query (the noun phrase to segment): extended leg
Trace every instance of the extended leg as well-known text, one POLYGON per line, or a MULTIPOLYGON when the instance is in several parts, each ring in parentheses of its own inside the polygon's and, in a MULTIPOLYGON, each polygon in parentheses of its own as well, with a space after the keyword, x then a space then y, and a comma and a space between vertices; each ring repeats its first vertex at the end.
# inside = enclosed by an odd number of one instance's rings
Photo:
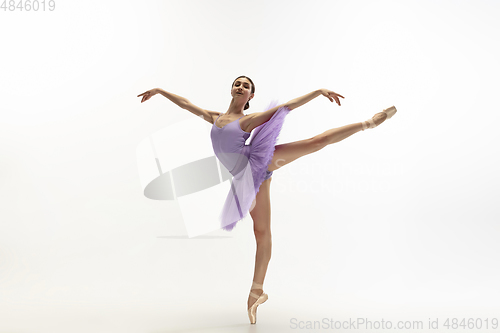
MULTIPOLYGON (((308 139, 288 143, 284 144, 276 145, 274 154, 270 164, 268 166, 268 171, 273 171, 303 156, 319 150, 330 144, 338 142, 362 130, 363 126, 361 122, 359 122, 328 130, 323 133, 308 139)), ((378 113, 372 118, 375 124, 380 124, 386 119, 386 115, 382 113, 378 113)))

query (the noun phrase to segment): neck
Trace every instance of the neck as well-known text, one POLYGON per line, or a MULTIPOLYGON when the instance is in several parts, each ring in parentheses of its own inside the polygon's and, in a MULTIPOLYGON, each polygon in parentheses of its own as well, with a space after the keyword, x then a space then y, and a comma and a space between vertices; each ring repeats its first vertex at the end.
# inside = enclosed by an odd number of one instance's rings
POLYGON ((242 99, 236 100, 233 98, 231 101, 230 105, 226 114, 243 115, 244 107, 246 103, 245 102, 244 104, 242 99))

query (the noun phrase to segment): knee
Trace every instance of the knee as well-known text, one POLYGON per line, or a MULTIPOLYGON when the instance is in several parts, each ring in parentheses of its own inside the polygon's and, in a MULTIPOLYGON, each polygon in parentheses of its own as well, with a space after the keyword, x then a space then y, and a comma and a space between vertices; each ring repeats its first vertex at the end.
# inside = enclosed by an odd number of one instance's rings
POLYGON ((255 236, 257 242, 260 243, 270 242, 271 240, 271 230, 268 228, 254 228, 254 232, 255 236))

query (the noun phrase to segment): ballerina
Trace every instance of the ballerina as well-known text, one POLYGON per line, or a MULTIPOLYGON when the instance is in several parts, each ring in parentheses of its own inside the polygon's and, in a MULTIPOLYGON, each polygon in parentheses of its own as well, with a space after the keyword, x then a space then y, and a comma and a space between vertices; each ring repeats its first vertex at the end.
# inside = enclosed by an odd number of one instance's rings
POLYGON ((249 102, 255 96, 255 86, 251 79, 245 76, 240 76, 234 80, 231 89, 231 102, 226 113, 205 110, 193 104, 187 99, 158 88, 149 90, 139 95, 142 104, 156 94, 161 94, 179 106, 202 118, 212 124, 211 135, 212 144, 217 157, 233 176, 231 187, 220 215, 221 227, 225 230, 231 231, 238 222, 250 212, 254 225, 254 233, 257 246, 253 280, 247 304, 247 311, 251 324, 256 324, 256 308, 268 299, 268 295, 263 292, 263 284, 271 256, 272 241, 270 224, 271 220, 270 187, 273 171, 303 156, 320 150, 328 145, 341 141, 357 132, 376 127, 394 115, 397 111, 394 106, 387 108, 365 121, 330 129, 311 138, 283 144, 276 145, 277 140, 286 115, 292 110, 321 95, 341 106, 340 100, 343 96, 327 89, 319 89, 280 105, 271 104, 266 111, 246 114, 242 112, 249 108, 249 102), (253 130, 253 135, 250 145, 244 145, 253 130))

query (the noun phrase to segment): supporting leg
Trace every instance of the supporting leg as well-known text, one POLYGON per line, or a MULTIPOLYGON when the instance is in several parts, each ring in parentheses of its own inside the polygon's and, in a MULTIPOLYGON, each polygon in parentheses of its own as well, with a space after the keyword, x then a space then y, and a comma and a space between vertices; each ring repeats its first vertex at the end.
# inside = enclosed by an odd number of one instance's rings
MULTIPOLYGON (((259 284, 263 284, 271 256, 272 243, 270 226, 271 218, 270 193, 270 184, 272 177, 262 182, 256 197, 256 203, 254 208, 250 213, 254 222, 254 232, 257 246, 256 250, 255 265, 253 281, 259 284)), ((248 309, 256 301, 256 297, 249 296, 248 301, 248 309)), ((263 289, 250 289, 254 294, 259 295, 263 294, 263 289)))

